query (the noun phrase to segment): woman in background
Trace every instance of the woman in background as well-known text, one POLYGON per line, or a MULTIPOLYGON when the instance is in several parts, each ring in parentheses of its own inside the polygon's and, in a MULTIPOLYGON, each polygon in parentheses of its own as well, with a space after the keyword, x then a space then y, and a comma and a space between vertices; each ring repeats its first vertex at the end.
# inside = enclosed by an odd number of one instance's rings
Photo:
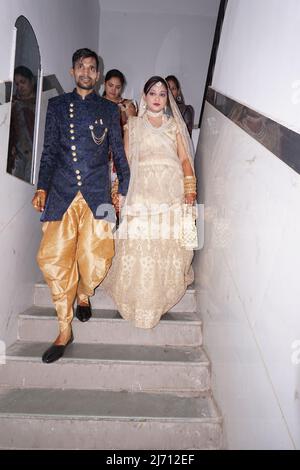
MULTIPOLYGON (((107 99, 115 103, 119 106, 120 114, 121 127, 123 133, 123 126, 127 123, 129 116, 137 116, 137 108, 136 104, 133 100, 127 99, 122 97, 122 93, 126 83, 126 81, 123 73, 117 69, 111 69, 106 73, 104 81, 104 91, 102 96, 107 99)), ((112 188, 111 193, 112 197, 112 201, 115 208, 117 219, 118 224, 119 212, 119 208, 118 201, 119 203, 118 192, 118 182, 115 167, 114 169, 113 160, 110 155, 111 167, 111 178, 112 188)))
POLYGON ((122 72, 116 69, 112 69, 107 72, 105 76, 103 97, 119 105, 121 117, 121 123, 123 127, 126 124, 129 116, 137 116, 137 108, 134 100, 127 99, 122 97, 122 93, 126 83, 125 78, 122 72))
POLYGON ((185 122, 189 132, 190 136, 192 136, 192 131, 194 123, 194 108, 190 105, 186 105, 184 99, 178 79, 173 75, 168 75, 166 79, 170 89, 185 122))
POLYGON ((8 153, 7 172, 28 182, 31 182, 32 166, 32 158, 34 131, 36 100, 36 91, 35 78, 31 70, 25 66, 18 66, 14 72, 14 77, 15 93, 12 99, 10 130, 10 136, 8 153))

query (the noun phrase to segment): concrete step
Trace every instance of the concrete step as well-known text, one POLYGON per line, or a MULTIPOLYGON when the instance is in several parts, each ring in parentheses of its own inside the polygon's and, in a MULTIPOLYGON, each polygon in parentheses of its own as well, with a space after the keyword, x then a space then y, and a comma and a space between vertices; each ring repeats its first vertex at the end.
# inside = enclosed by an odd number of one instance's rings
POLYGON ((0 448, 5 449, 100 449, 107 450, 150 449, 165 450, 190 449, 218 449, 222 447, 222 420, 213 400, 209 394, 200 394, 195 398, 163 394, 93 391, 87 390, 18 389, 1 389, 0 394, 0 428, 6 430, 0 434, 0 448))
MULTIPOLYGON (((196 312, 196 305, 195 290, 193 286, 190 286, 187 290, 185 294, 178 304, 173 307, 170 311, 173 312, 196 312)), ((93 308, 98 309, 117 310, 113 300, 111 298, 104 290, 100 285, 96 290, 94 295, 91 299, 91 303, 93 308)), ((49 289, 47 285, 43 283, 38 283, 35 285, 34 296, 34 305, 41 307, 52 307, 53 305, 49 289)))
POLYGON ((75 342, 67 347, 65 354, 60 360, 51 364, 42 364, 41 357, 44 351, 49 347, 48 343, 18 341, 7 349, 6 364, 0 366, 0 385, 17 388, 21 387, 82 389, 142 391, 179 392, 207 391, 210 387, 210 366, 207 356, 201 347, 173 347, 97 344, 79 344, 75 342))
MULTIPOLYGON (((92 318, 84 324, 75 318, 73 322, 73 329, 77 343, 96 343, 125 344, 158 345, 197 346, 202 344, 202 322, 194 312, 183 313, 175 312, 170 312, 163 316, 161 321, 155 328, 146 330, 134 327, 131 323, 122 319, 119 313, 115 310, 94 310, 92 318)), ((32 307, 19 316, 19 339, 26 341, 53 341, 58 332, 58 324, 56 314, 54 308, 38 307, 32 307)))

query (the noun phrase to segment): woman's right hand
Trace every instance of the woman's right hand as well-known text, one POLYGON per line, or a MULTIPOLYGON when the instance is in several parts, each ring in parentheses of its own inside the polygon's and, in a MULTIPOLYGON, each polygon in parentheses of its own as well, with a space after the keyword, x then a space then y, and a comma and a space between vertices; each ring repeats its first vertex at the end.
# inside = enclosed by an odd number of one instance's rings
POLYGON ((37 190, 32 200, 32 204, 35 210, 36 210, 39 212, 44 212, 47 194, 48 193, 44 190, 37 190))
POLYGON ((192 194, 186 194, 185 197, 185 203, 191 205, 193 205, 194 204, 196 199, 196 194, 194 193, 190 193, 192 194))

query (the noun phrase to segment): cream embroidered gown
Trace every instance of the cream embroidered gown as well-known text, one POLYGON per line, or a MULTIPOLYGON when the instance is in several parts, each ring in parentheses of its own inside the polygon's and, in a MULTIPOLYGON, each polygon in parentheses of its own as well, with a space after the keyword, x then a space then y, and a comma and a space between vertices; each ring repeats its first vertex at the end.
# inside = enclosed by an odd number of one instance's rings
POLYGON ((125 215, 117 232, 118 236, 115 241, 115 256, 107 276, 102 284, 114 300, 121 315, 125 319, 133 322, 136 327, 145 328, 152 328, 157 325, 162 315, 177 303, 184 294, 188 285, 193 281, 193 273, 191 265, 194 250, 187 250, 181 247, 178 240, 178 215, 184 200, 183 177, 182 165, 177 154, 176 123, 171 116, 158 128, 153 127, 145 114, 143 117, 131 117, 128 122, 129 136, 129 161, 131 169, 131 181, 124 209, 125 215))

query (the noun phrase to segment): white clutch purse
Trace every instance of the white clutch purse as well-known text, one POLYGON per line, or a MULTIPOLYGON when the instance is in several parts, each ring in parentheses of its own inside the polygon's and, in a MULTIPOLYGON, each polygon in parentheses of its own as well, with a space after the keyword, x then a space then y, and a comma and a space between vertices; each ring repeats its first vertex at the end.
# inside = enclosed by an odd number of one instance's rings
POLYGON ((198 246, 198 241, 196 221, 197 215, 195 206, 184 204, 182 207, 181 223, 180 232, 179 242, 182 247, 189 250, 196 249, 198 246))

